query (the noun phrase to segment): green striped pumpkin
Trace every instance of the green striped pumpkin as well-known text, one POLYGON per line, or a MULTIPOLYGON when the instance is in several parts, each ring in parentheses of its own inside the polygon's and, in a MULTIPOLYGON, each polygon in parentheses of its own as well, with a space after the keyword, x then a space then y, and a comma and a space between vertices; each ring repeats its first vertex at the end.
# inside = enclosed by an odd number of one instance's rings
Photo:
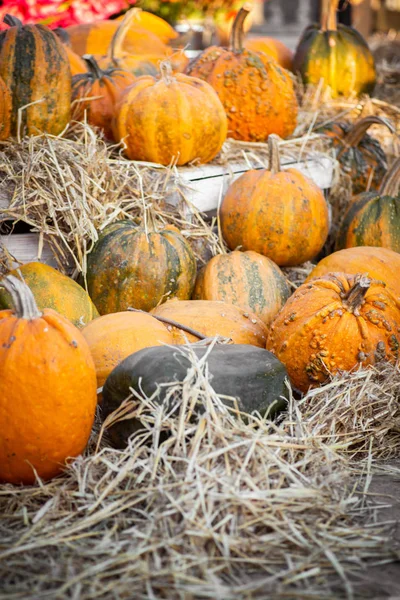
POLYGON ((132 308, 149 311, 161 303, 174 297, 183 300, 191 298, 196 276, 196 260, 188 243, 176 228, 166 228, 161 231, 145 231, 130 221, 120 221, 105 230, 88 256, 87 267, 87 281, 88 291, 96 307, 101 315, 122 311, 132 308))

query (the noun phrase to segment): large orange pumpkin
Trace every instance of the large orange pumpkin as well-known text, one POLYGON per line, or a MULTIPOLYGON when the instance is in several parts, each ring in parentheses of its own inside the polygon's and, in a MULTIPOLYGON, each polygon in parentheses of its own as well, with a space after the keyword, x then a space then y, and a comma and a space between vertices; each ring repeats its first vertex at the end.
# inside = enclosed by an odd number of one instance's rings
MULTIPOLYGON (((233 305, 224 302, 207 300, 192 300, 188 301, 178 300, 171 300, 155 308, 150 313, 157 318, 161 317, 183 325, 207 337, 212 337, 218 335, 231 339, 234 344, 248 344, 265 347, 267 335, 267 327, 255 314, 233 305)), ((179 328, 167 324, 168 329, 172 331, 176 345, 187 342, 197 342, 200 338, 179 328)))
MULTIPOLYGON (((157 37, 167 44, 178 37, 177 31, 166 21, 160 17, 152 13, 136 8, 136 13, 135 17, 137 25, 157 35, 157 37)), ((115 20, 120 21, 124 19, 124 15, 122 15, 115 20)))
POLYGON ((230 253, 214 256, 198 274, 192 299, 199 300, 215 300, 229 303, 256 314, 266 325, 270 323, 284 304, 290 295, 290 289, 284 276, 279 268, 273 261, 262 255, 252 251, 242 252, 235 251, 230 253))
POLYGON ((249 170, 232 183, 222 201, 220 210, 221 228, 224 239, 230 249, 252 250, 268 257, 280 266, 288 266, 297 265, 314 258, 322 248, 328 235, 329 225, 328 207, 321 190, 309 179, 295 169, 280 171, 279 156, 276 136, 271 135, 268 141, 270 152, 269 170, 249 170))
POLYGON ((263 52, 272 58, 282 67, 291 71, 293 67, 293 59, 294 53, 282 42, 278 38, 264 37, 253 37, 246 40, 244 45, 246 49, 256 52, 263 52))
POLYGON ((64 317, 49 308, 40 313, 28 287, 17 278, 8 275, 1 283, 11 295, 14 309, 0 311, 0 481, 29 484, 35 482, 35 471, 40 478, 49 479, 63 470, 67 458, 79 455, 87 444, 94 419, 97 401, 95 368, 88 346, 79 330, 64 317))
POLYGON ((11 95, 9 90, 3 79, 0 76, 0 140, 4 140, 8 138, 10 134, 11 119, 12 101, 11 95))
POLYGON ((172 335, 163 324, 150 315, 142 312, 134 312, 124 311, 105 315, 90 322, 81 332, 86 340, 95 363, 98 387, 102 386, 113 368, 129 355, 143 348, 165 344, 174 344, 174 340, 172 335))
POLYGON ((400 335, 400 305, 383 282, 370 279, 359 274, 355 276, 342 273, 331 273, 300 286, 282 309, 271 326, 266 347, 276 355, 286 366, 292 385, 304 393, 309 387, 323 384, 330 375, 342 371, 350 371, 360 365, 370 365, 384 359, 395 362, 399 357, 400 335))
POLYGON ((243 24, 251 8, 246 4, 239 12, 232 29, 230 49, 214 46, 206 49, 190 64, 186 71, 190 75, 206 80, 217 92, 225 109, 228 119, 228 136, 236 139, 248 141, 265 141, 269 134, 274 133, 284 138, 292 134, 295 129, 298 109, 297 102, 291 75, 265 54, 248 50, 243 47, 243 24))
POLYGON ((121 96, 116 108, 116 117, 114 123, 114 134, 117 141, 124 140, 126 146, 125 151, 129 159, 155 162, 168 166, 173 160, 178 165, 183 165, 196 159, 203 163, 211 161, 219 152, 226 138, 227 130, 227 119, 222 105, 215 91, 204 81, 181 74, 172 75, 169 63, 164 61, 161 66, 161 79, 155 80, 151 77, 142 77, 121 96))
POLYGON ((101 128, 108 139, 113 139, 113 134, 111 123, 114 116, 115 107, 122 93, 126 88, 134 83, 135 77, 127 71, 117 68, 110 68, 106 70, 101 70, 93 56, 88 55, 84 55, 84 59, 87 63, 88 69, 86 73, 79 74, 74 76, 72 82, 72 99, 74 102, 74 116, 77 120, 81 120, 86 112, 88 123, 101 128))

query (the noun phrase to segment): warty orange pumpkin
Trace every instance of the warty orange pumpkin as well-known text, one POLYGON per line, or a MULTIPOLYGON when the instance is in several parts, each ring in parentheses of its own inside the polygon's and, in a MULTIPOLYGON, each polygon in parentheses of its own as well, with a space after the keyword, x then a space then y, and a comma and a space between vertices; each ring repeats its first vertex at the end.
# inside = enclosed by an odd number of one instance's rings
POLYGON ((22 24, 16 17, 5 15, 4 22, 11 27, 0 33, 0 74, 11 93, 12 100, 11 121, 11 135, 24 134, 33 135, 44 132, 56 135, 64 130, 70 119, 71 93, 71 72, 68 58, 62 43, 50 29, 43 25, 22 24))
POLYGON ((216 255, 204 266, 198 274, 193 294, 193 300, 211 300, 222 301, 239 307, 255 314, 268 326, 290 296, 290 289, 286 279, 279 267, 270 259, 258 253, 252 251, 242 252, 235 251, 230 253, 216 255))
POLYGON ((117 141, 124 140, 126 155, 133 160, 149 161, 167 165, 173 162, 181 166, 196 159, 203 163, 211 161, 219 152, 226 138, 227 130, 227 121, 223 106, 214 90, 204 81, 182 74, 172 74, 170 65, 168 61, 161 63, 161 78, 157 80, 144 76, 123 93, 116 107, 116 116, 114 122, 114 136, 117 141))
POLYGON ((312 181, 295 169, 280 170, 278 143, 278 136, 271 135, 268 140, 269 150, 269 169, 249 170, 232 183, 221 203, 220 212, 221 231, 228 246, 232 251, 238 248, 244 251, 252 250, 268 257, 280 266, 293 266, 315 258, 322 248, 327 238, 329 227, 329 216, 328 207, 322 192, 312 181))
POLYGON ((18 279, 9 275, 1 283, 12 297, 13 309, 0 311, 0 481, 29 484, 34 483, 37 476, 47 480, 64 470, 67 458, 79 455, 87 444, 94 419, 97 402, 95 368, 88 346, 80 331, 65 318, 49 308, 40 313, 28 287, 18 279))
POLYGON ((342 371, 350 371, 360 365, 366 366, 384 360, 395 362, 399 357, 400 325, 400 304, 382 282, 374 280, 360 274, 355 276, 342 273, 331 273, 303 284, 299 287, 280 312, 271 326, 266 347, 276 355, 286 366, 292 386, 303 392, 326 382, 330 375, 342 371))
POLYGON ((270 133, 274 133, 284 138, 293 133, 296 125, 298 107, 291 74, 264 53, 254 52, 243 47, 243 24, 252 7, 246 3, 240 10, 233 25, 230 45, 228 49, 215 46, 209 47, 190 63, 186 71, 190 75, 207 81, 218 93, 228 118, 228 136, 236 139, 248 141, 265 141, 270 133))

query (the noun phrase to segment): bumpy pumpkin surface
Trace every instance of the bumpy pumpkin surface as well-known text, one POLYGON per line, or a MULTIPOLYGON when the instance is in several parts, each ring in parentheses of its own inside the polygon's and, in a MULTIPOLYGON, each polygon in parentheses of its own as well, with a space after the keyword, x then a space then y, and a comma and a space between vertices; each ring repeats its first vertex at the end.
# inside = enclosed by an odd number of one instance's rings
POLYGON ((331 273, 300 286, 282 309, 271 326, 266 347, 276 355, 287 367, 291 383, 296 388, 305 393, 310 386, 316 386, 325 382, 330 375, 341 371, 350 371, 360 365, 370 365, 382 360, 396 361, 399 356, 400 326, 400 305, 383 282, 373 280, 361 275, 354 276, 341 273, 331 273))
POLYGON ((196 261, 189 245, 183 236, 174 229, 166 229, 159 232, 153 231, 147 233, 130 221, 121 221, 103 234, 88 257, 87 266, 87 284, 89 293, 100 314, 105 314, 133 308, 149 311, 159 303, 171 298, 187 299, 191 297, 196 277, 196 261))
POLYGON ((199 300, 215 300, 229 303, 254 313, 267 325, 269 324, 284 304, 290 295, 290 290, 284 275, 276 264, 266 257, 253 251, 241 252, 235 251, 228 254, 223 254, 213 257, 208 263, 198 274, 192 299, 199 300))
POLYGON ((135 77, 130 73, 121 69, 113 67, 103 70, 98 65, 95 59, 89 55, 83 55, 88 68, 86 72, 81 74, 75 75, 72 80, 72 99, 75 103, 73 116, 77 119, 82 119, 86 110, 87 119, 88 123, 101 128, 107 138, 112 139, 113 135, 111 123, 115 111, 115 107, 122 93, 126 88, 134 83, 135 77), (84 101, 85 97, 89 100, 84 101))
POLYGON ((88 345, 95 364, 98 388, 102 386, 110 373, 121 361, 131 354, 143 348, 165 344, 172 345, 174 341, 172 334, 155 318, 145 313, 123 311, 100 317, 89 323, 82 331, 84 337, 88 345))
POLYGON ((329 87, 332 97, 343 95, 348 96, 354 94, 359 95, 365 93, 369 93, 374 89, 376 81, 376 70, 373 56, 367 43, 358 31, 352 28, 341 24, 337 25, 336 14, 338 0, 325 0, 321 16, 321 24, 315 24, 306 28, 301 37, 293 59, 293 70, 300 73, 305 84, 318 85, 322 79, 324 87, 329 87))
POLYGON ((244 44, 245 48, 254 52, 263 52, 272 58, 282 67, 288 70, 292 70, 293 66, 293 58, 294 54, 284 43, 277 39, 263 36, 264 37, 253 37, 246 40, 244 44))
POLYGON ((42 25, 23 25, 17 18, 7 15, 3 21, 11 27, 0 34, 0 74, 11 93, 12 100, 11 123, 11 135, 18 135, 18 112, 20 108, 29 104, 27 108, 21 111, 21 134, 25 132, 29 135, 45 132, 56 135, 63 131, 70 119, 71 90, 71 72, 68 58, 62 43, 50 29, 42 25))
POLYGON ((213 46, 203 51, 188 67, 186 71, 188 74, 205 80, 215 89, 222 102, 228 118, 228 136, 236 139, 248 141, 265 141, 269 134, 274 133, 284 138, 290 135, 295 129, 298 109, 293 84, 290 74, 264 53, 256 52, 243 48, 243 23, 250 10, 246 4, 239 12, 232 30, 231 45, 229 49, 213 46))
MULTIPOLYGON (((267 328, 263 322, 254 314, 238 307, 224 302, 203 300, 194 300, 186 301, 172 300, 157 307, 151 311, 152 315, 170 320, 190 328, 206 337, 212 337, 218 335, 231 339, 234 344, 249 344, 261 347, 265 347, 267 328)), ((167 324, 167 328, 173 332, 175 344, 183 344, 187 341, 192 342, 199 341, 198 337, 178 328, 167 324)))
POLYGON ((3 79, 0 76, 0 140, 4 140, 8 138, 10 134, 11 119, 12 101, 11 95, 9 90, 3 79))
MULTIPOLYGON (((81 328, 93 319, 99 316, 97 310, 86 291, 75 281, 49 266, 45 264, 37 262, 24 264, 10 273, 24 281, 30 289, 40 310, 47 308, 51 308, 70 320, 76 327, 81 328)), ((0 288, 0 309, 12 308, 10 296, 4 290, 0 288)))
POLYGON ((351 177, 353 194, 358 194, 368 190, 377 190, 387 170, 387 159, 385 153, 377 139, 372 137, 366 133, 370 126, 374 124, 385 125, 393 134, 395 130, 391 123, 385 119, 373 116, 369 116, 358 121, 353 125, 348 122, 334 122, 323 127, 319 131, 331 138, 336 152, 336 156, 340 163, 342 170, 351 177))
MULTIPOLYGON (((242 414, 256 411, 271 418, 286 407, 288 394, 286 383, 287 373, 282 363, 268 351, 248 345, 216 345, 212 348, 191 346, 190 350, 200 361, 207 352, 207 367, 211 377, 210 382, 215 391, 222 396, 221 400, 229 407, 235 410, 236 406, 242 414), (236 403, 226 397, 236 398, 236 403)), ((173 349, 160 347, 144 349, 131 355, 112 371, 103 389, 103 400, 101 408, 101 415, 103 420, 121 405, 124 400, 129 397, 131 388, 140 396, 154 397, 155 402, 162 403, 171 387, 162 385, 183 381, 192 365, 186 346, 178 346, 173 349), (158 388, 160 393, 155 396, 158 388)), ((144 427, 139 420, 130 418, 116 423, 107 429, 107 436, 115 447, 122 448, 126 446, 129 436, 144 427)), ((196 413, 204 413, 204 407, 199 402, 194 409, 196 413)), ((177 419, 182 404, 175 402, 177 419)), ((169 397, 171 411, 175 399, 169 397)))
POLYGON ((349 206, 341 222, 336 243, 336 249, 350 248, 356 246, 379 246, 391 249, 396 252, 400 252, 400 198, 399 193, 400 171, 400 159, 397 159, 385 176, 378 192, 365 192, 355 197, 349 206))
POLYGON ((221 203, 220 214, 222 234, 229 248, 233 250, 239 247, 243 250, 252 250, 268 257, 280 266, 288 266, 297 265, 314 258, 322 248, 328 235, 329 225, 328 207, 321 190, 309 179, 295 169, 280 170, 276 136, 270 136, 268 142, 270 146, 270 162, 269 170, 249 170, 232 183, 221 203))
POLYGON ((2 283, 13 296, 14 309, 0 311, 0 460, 0 481, 29 484, 35 481, 34 468, 40 478, 48 479, 62 472, 67 458, 79 455, 84 449, 89 438, 97 405, 95 368, 88 346, 79 330, 64 317, 49 308, 40 313, 29 288, 13 276, 8 276, 2 283))
POLYGON ((130 159, 149 161, 167 165, 174 161, 180 166, 196 159, 203 163, 209 162, 218 154, 226 138, 227 130, 227 119, 219 98, 211 86, 201 80, 181 74, 172 75, 169 63, 162 63, 162 79, 156 80, 150 77, 140 77, 135 84, 125 91, 117 105, 114 132, 116 141, 124 139, 126 147, 125 152, 130 159))

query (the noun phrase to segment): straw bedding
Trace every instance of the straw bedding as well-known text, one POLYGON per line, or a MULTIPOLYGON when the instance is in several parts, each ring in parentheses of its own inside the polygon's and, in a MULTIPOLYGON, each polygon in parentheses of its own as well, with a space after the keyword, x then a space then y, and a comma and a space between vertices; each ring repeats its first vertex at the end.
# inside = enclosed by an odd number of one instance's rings
MULTIPOLYGON (((153 398, 130 397, 102 429, 98 419, 85 455, 75 460, 61 477, 27 488, 0 485, 0 599, 181 599, 241 600, 378 597, 375 587, 362 583, 370 564, 385 564, 396 558, 392 523, 381 524, 376 516, 377 502, 367 495, 372 474, 384 459, 398 457, 400 445, 400 368, 384 365, 335 377, 329 384, 308 393, 303 399, 291 398, 287 411, 275 424, 256 415, 244 420, 233 404, 229 409, 213 391, 205 362, 191 356, 191 367, 184 381, 173 385, 168 392, 173 399, 168 410, 153 398), (107 445, 107 428, 113 421, 131 416, 139 417, 146 428, 122 452, 107 445)), ((85 274, 85 255, 107 224, 121 217, 177 224, 194 247, 200 264, 219 251, 222 243, 214 223, 207 223, 187 202, 184 185, 174 178, 174 167, 163 169, 129 163, 86 125, 76 126, 66 139, 38 136, 16 143, 3 144, 0 154, 0 198, 11 202, 1 221, 22 220, 49 242, 62 269, 85 274)), ((323 99, 316 90, 304 95, 296 140, 281 145, 284 153, 311 155, 316 151, 330 152, 326 140, 312 133, 315 126, 341 114, 353 119, 360 114, 383 114, 400 126, 400 109, 377 98, 336 103, 323 99)), ((239 157, 254 162, 266 161, 266 148, 228 141, 219 160, 228 162, 239 157)), ((335 225, 349 197, 350 186, 339 170, 329 197, 335 225)), ((311 262, 285 271, 293 287, 299 286, 312 269, 311 262)), ((399 153, 398 141, 374 127, 392 158, 399 153)), ((3 250, 2 261, 5 269, 12 259, 3 250)))

